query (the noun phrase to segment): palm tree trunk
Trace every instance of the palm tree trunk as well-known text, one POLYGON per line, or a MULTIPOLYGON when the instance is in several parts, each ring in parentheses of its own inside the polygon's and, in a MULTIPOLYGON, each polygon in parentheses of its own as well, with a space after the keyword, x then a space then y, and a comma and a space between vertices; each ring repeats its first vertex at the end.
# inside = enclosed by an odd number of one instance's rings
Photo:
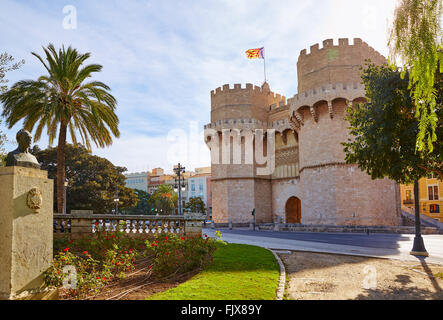
POLYGON ((60 127, 58 143, 57 152, 57 213, 63 213, 64 209, 65 193, 64 195, 65 172, 65 149, 66 143, 67 125, 63 122, 61 122, 60 127))

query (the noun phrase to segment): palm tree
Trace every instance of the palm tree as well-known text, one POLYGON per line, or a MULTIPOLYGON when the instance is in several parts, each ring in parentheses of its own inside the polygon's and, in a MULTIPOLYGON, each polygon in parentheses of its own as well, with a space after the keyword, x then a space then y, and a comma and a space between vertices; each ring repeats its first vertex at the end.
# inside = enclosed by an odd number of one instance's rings
POLYGON ((119 137, 118 125, 119 121, 115 113, 117 103, 115 98, 109 93, 110 89, 106 84, 98 81, 86 81, 95 72, 100 72, 103 66, 96 64, 82 65, 90 57, 90 53, 80 54, 77 50, 70 47, 66 50, 64 46, 57 52, 53 45, 49 44, 47 48, 42 47, 46 55, 46 61, 36 53, 32 52, 46 68, 48 75, 40 76, 37 81, 31 80, 23 80, 14 84, 11 89, 0 95, 0 100, 4 106, 2 114, 6 119, 9 129, 22 119, 24 128, 30 131, 36 126, 34 141, 38 141, 44 128, 46 127, 50 145, 52 145, 58 134, 57 161, 57 212, 63 212, 64 196, 65 168, 65 148, 68 130, 74 144, 78 144, 76 133, 80 135, 83 144, 90 150, 92 140, 96 146, 103 147, 112 145, 112 136, 119 137))

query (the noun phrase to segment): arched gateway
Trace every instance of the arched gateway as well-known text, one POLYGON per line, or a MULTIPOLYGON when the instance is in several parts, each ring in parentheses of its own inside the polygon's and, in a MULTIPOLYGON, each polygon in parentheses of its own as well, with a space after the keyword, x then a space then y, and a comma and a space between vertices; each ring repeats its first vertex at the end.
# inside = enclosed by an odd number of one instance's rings
POLYGON ((290 197, 287 201, 285 207, 286 219, 286 223, 301 223, 301 201, 299 198, 295 197, 290 197))

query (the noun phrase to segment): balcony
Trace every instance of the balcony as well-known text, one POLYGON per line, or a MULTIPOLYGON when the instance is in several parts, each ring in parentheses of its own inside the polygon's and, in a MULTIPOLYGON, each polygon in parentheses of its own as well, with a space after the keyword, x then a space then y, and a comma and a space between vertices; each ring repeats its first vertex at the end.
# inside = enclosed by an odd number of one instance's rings
POLYGON ((405 199, 407 200, 403 200, 403 204, 406 205, 410 205, 414 204, 414 201, 411 199, 405 199))

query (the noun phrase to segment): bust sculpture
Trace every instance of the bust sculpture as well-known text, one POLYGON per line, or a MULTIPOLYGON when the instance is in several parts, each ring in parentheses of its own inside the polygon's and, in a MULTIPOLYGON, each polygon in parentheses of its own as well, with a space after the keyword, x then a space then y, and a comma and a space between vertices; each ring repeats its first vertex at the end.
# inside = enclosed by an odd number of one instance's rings
POLYGON ((32 136, 30 132, 24 129, 22 129, 17 132, 16 139, 18 143, 18 148, 13 151, 9 152, 6 159, 6 166, 16 166, 27 167, 31 168, 40 169, 40 165, 37 160, 36 157, 29 152, 30 144, 31 146, 32 136))

